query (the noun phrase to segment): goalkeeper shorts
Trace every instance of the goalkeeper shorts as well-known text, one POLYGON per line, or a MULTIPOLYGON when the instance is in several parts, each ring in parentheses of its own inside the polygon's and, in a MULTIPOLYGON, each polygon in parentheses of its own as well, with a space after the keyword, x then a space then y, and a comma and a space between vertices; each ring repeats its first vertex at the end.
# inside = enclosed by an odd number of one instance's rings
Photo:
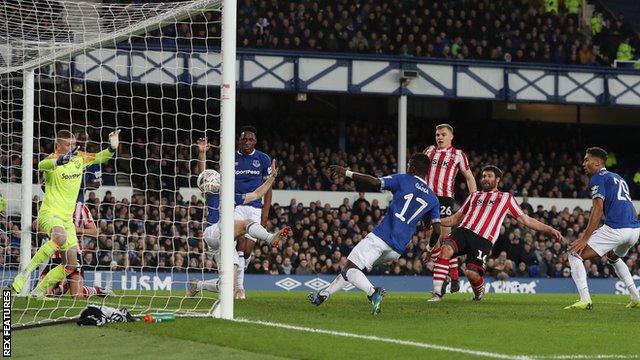
POLYGON ((77 247, 78 243, 78 237, 77 239, 76 229, 72 218, 65 220, 58 216, 46 213, 40 213, 38 217, 38 226, 51 238, 54 227, 61 227, 65 230, 67 237, 66 242, 59 248, 63 251, 66 251, 72 248, 77 247))

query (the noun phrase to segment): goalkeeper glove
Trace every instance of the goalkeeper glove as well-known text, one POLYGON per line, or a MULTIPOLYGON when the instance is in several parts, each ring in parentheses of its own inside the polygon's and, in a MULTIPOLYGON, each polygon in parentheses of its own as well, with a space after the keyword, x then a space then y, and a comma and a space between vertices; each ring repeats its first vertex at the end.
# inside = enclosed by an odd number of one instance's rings
POLYGON ((77 155, 79 148, 79 146, 77 146, 72 149, 69 150, 66 154, 62 155, 60 155, 56 161, 56 165, 59 166, 67 164, 73 157, 73 156, 77 155))
POLYGON ((119 144, 119 135, 120 131, 119 129, 110 133, 108 137, 109 137, 110 148, 112 152, 116 152, 118 148, 119 144))

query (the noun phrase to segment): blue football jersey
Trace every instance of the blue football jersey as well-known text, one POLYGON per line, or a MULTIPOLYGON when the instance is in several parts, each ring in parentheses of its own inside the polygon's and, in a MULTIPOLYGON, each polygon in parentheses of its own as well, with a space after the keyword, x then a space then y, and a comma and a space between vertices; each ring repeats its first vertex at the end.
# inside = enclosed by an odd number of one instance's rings
MULTIPOLYGON (((235 159, 235 193, 245 194, 255 191, 271 173, 271 160, 268 155, 255 149, 251 154, 245 155, 238 151, 236 152, 235 159)), ((258 199, 246 205, 249 205, 258 208, 262 208, 262 199, 258 199)))
POLYGON ((616 173, 610 172, 603 168, 591 177, 589 184, 592 199, 598 198, 602 198, 604 202, 604 208, 605 224, 614 229, 625 228, 636 228, 640 227, 640 221, 638 221, 626 181, 616 173))
MULTIPOLYGON (((207 227, 218 223, 220 218, 219 214, 220 208, 220 198, 219 193, 206 193, 206 204, 208 212, 207 217, 207 227)), ((236 193, 234 199, 235 205, 242 204, 244 201, 245 195, 236 193)))
POLYGON ((373 230, 374 234, 384 241, 397 252, 402 254, 412 237, 420 220, 427 219, 432 223, 440 222, 439 201, 427 183, 421 178, 408 174, 395 174, 380 179, 382 183, 382 189, 388 190, 393 193, 393 198, 381 223, 373 230))
POLYGON ((95 181, 101 181, 102 179, 101 164, 94 164, 85 168, 83 179, 78 195, 77 202, 84 203, 85 199, 85 188, 86 184, 95 181))

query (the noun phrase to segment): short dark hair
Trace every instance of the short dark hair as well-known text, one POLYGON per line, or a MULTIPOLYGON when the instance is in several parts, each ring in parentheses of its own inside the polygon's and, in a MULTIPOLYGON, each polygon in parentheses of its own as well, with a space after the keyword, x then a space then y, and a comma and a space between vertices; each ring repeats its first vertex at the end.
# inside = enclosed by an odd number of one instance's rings
POLYGON ((592 156, 601 159, 605 163, 608 157, 608 153, 603 149, 599 147, 591 147, 586 150, 586 153, 592 156))
POLYGON ((248 125, 240 128, 240 131, 239 136, 240 136, 245 132, 252 132, 257 138, 257 131, 255 127, 250 125, 248 125))
POLYGON ((420 153, 416 153, 411 156, 410 160, 410 164, 414 167, 418 175, 424 177, 427 173, 430 165, 430 161, 427 155, 420 153))
POLYGON ((482 173, 486 171, 493 172, 496 178, 502 178, 503 174, 502 170, 496 166, 494 165, 487 165, 482 168, 482 173))

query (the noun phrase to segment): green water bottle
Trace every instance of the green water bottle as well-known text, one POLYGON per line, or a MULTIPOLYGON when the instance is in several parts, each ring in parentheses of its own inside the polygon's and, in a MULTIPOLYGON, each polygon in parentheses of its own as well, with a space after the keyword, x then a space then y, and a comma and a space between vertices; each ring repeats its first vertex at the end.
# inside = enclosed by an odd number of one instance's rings
POLYGON ((175 321, 175 315, 172 313, 148 313, 144 315, 144 321, 147 323, 168 322, 171 321, 175 321))

